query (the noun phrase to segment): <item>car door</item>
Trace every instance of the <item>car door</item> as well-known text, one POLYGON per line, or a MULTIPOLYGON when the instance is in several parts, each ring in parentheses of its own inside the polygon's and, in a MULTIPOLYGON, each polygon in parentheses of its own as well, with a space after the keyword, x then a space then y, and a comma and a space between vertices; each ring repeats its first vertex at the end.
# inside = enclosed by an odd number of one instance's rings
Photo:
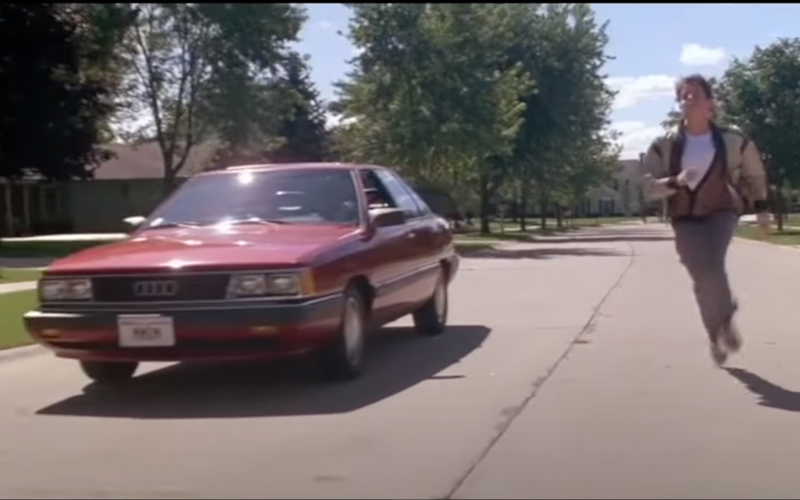
MULTIPOLYGON (((376 290, 372 306, 372 316, 375 322, 381 324, 396 319, 404 314, 404 296, 402 284, 402 278, 412 266, 414 250, 408 224, 377 228, 368 242, 361 261, 369 268, 370 281, 376 290)), ((394 199, 378 178, 374 168, 366 168, 359 171, 368 208, 399 208, 394 199)))
POLYGON ((407 263, 403 266, 404 272, 397 279, 395 285, 397 289, 399 302, 398 307, 407 313, 413 310, 432 296, 438 269, 438 265, 432 245, 431 214, 423 209, 416 201, 403 181, 393 172, 386 169, 376 169, 375 173, 377 178, 393 199, 396 207, 402 209, 406 216, 405 248, 409 256, 407 263))

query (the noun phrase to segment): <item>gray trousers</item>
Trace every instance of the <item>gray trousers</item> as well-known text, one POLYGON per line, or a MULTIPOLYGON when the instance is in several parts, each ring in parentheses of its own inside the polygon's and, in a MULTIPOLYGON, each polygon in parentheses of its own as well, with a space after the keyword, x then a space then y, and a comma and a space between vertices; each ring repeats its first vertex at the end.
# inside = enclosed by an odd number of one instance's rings
POLYGON ((694 285, 694 292, 704 325, 711 341, 715 342, 721 326, 735 314, 737 305, 730 288, 725 265, 726 255, 739 217, 734 212, 719 212, 709 216, 702 220, 692 221, 683 220, 673 221, 676 248, 682 264, 687 268, 694 285))

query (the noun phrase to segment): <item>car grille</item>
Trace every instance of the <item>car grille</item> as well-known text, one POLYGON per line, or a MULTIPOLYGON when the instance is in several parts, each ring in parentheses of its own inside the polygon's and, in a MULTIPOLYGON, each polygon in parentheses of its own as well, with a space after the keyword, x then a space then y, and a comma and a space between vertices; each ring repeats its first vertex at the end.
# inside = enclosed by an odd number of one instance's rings
POLYGON ((204 275, 161 276, 101 277, 92 278, 94 297, 95 302, 159 302, 221 300, 225 298, 230 275, 224 274, 206 274, 204 275))

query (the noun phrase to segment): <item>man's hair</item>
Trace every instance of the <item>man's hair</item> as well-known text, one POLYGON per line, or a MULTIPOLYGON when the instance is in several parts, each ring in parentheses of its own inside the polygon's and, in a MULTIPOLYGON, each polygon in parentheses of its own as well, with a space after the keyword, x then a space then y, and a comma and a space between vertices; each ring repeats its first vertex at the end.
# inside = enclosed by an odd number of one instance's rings
POLYGON ((703 76, 699 74, 693 74, 681 78, 677 81, 675 89, 676 99, 680 99, 680 93, 683 86, 688 83, 692 83, 701 87, 707 99, 713 99, 714 95, 712 87, 708 80, 703 76))

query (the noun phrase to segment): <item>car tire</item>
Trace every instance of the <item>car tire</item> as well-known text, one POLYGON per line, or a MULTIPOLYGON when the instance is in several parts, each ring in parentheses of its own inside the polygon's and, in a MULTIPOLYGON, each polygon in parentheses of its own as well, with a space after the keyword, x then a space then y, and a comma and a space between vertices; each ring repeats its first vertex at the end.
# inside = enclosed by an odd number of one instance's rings
POLYGON ((449 305, 448 290, 448 281, 446 273, 442 270, 437 280, 433 295, 429 300, 413 313, 413 319, 417 332, 425 336, 436 336, 442 334, 446 329, 449 305))
POLYGON ((367 323, 365 303, 363 296, 355 287, 350 287, 345 291, 342 309, 342 321, 334 342, 319 353, 319 365, 324 379, 330 381, 343 381, 358 378, 362 372, 367 323))
POLYGON ((103 384, 117 384, 125 382, 131 379, 135 373, 138 367, 138 363, 132 362, 111 362, 89 361, 81 361, 80 365, 83 371, 89 378, 98 383, 103 384))

